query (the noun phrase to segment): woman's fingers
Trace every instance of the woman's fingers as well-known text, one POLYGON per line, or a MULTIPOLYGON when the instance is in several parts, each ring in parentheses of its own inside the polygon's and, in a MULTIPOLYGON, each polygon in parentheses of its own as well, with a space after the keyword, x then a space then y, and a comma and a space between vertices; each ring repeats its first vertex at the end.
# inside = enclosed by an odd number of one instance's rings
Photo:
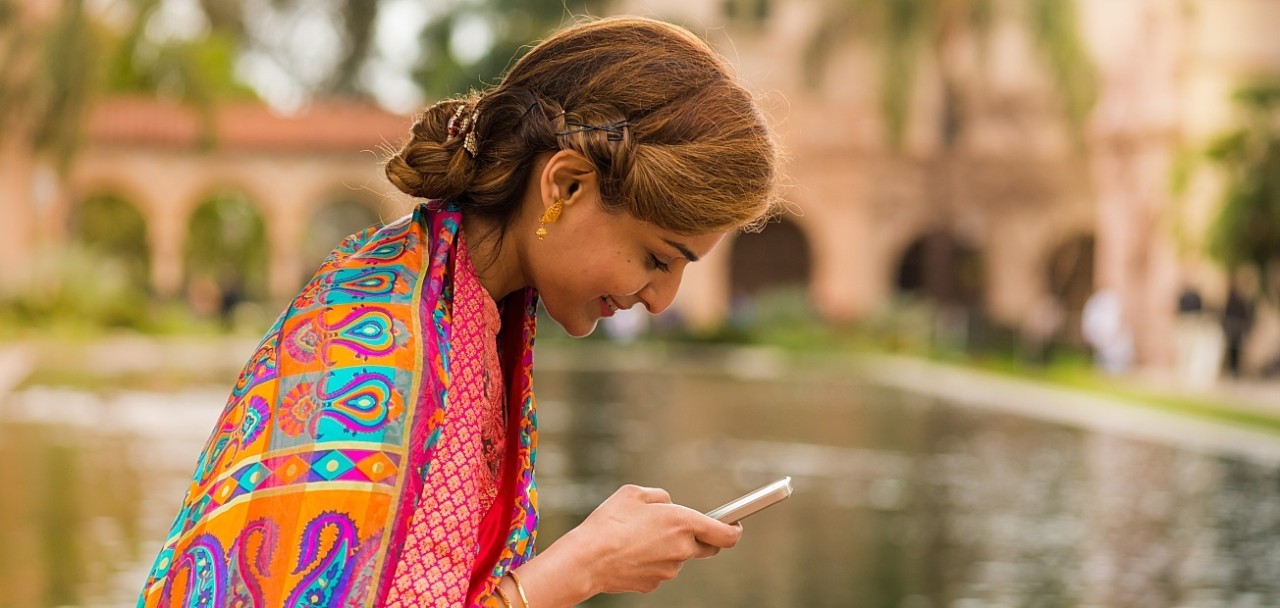
POLYGON ((672 508, 680 510, 680 516, 691 531, 698 542, 717 548, 733 548, 742 537, 742 527, 737 524, 726 524, 687 507, 672 505, 672 508))
POLYGON ((698 545, 698 550, 693 559, 706 559, 717 555, 721 550, 721 548, 699 542, 698 545))

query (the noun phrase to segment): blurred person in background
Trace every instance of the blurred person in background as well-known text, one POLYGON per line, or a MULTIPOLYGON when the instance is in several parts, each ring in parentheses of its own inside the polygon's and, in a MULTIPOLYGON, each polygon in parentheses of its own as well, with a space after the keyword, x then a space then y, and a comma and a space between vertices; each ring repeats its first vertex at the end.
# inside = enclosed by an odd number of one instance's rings
POLYGON ((1107 373, 1117 375, 1125 373, 1130 369, 1134 358, 1133 334, 1125 318, 1124 304, 1119 294, 1113 289, 1105 288, 1097 291, 1087 300, 1082 313, 1082 332, 1085 339, 1093 349, 1095 362, 1098 368, 1107 373))
POLYGON ((1218 378, 1222 364, 1224 342, 1222 328, 1214 317, 1206 308, 1199 290, 1189 284, 1180 294, 1177 303, 1177 315, 1175 325, 1175 349, 1177 378, 1182 385, 1189 388, 1204 389, 1212 386, 1218 378))
POLYGON ((1241 376, 1243 355, 1246 341, 1253 325, 1254 313, 1253 303, 1248 299, 1241 287, 1241 279, 1233 275, 1230 283, 1221 321, 1226 343, 1226 371, 1233 379, 1241 376))
POLYGON ((440 102, 419 114, 409 141, 386 163, 386 175, 400 190, 423 200, 409 217, 350 236, 335 249, 267 334, 243 372, 199 460, 186 498, 145 585, 140 605, 263 606, 486 606, 551 608, 575 605, 598 593, 646 591, 675 576, 684 562, 735 545, 742 530, 673 503, 663 490, 628 486, 617 491, 578 527, 535 556, 537 508, 533 473, 536 433, 531 367, 537 305, 572 336, 588 336, 600 319, 639 305, 656 314, 672 303, 686 266, 711 252, 727 232, 753 226, 775 213, 776 153, 771 134, 755 102, 718 54, 688 31, 656 21, 622 18, 579 23, 553 35, 516 62, 495 88, 440 102))

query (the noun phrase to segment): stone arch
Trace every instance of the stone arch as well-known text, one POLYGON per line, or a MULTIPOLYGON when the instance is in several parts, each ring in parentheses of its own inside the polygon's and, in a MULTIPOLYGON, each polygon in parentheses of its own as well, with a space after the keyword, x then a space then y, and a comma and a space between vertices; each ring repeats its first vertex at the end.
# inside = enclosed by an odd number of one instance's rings
POLYGON ((328 198, 313 211, 307 214, 308 220, 302 236, 301 247, 301 262, 304 281, 308 278, 340 241, 350 235, 382 221, 378 206, 366 197, 353 196, 349 193, 343 193, 328 198))
POLYGON ((144 208, 117 189, 93 189, 91 194, 79 197, 72 201, 66 215, 66 235, 79 247, 92 256, 99 271, 108 275, 110 280, 133 292, 145 294, 150 291, 151 248, 148 231, 148 222, 144 208))
POLYGON ((757 233, 744 233, 737 236, 730 245, 729 286, 731 317, 745 315, 744 308, 764 298, 783 297, 787 294, 801 294, 806 306, 813 305, 808 300, 808 290, 813 274, 813 249, 809 237, 799 224, 789 219, 768 224, 765 229, 757 233))
POLYGON ((69 206, 66 214, 69 229, 73 220, 70 216, 76 212, 75 207, 91 199, 99 197, 112 197, 125 201, 146 218, 151 213, 154 204, 145 186, 137 183, 128 175, 91 175, 85 178, 77 180, 68 188, 68 197, 66 201, 69 206))
MULTIPOLYGON (((149 230, 154 230, 153 222, 157 204, 147 186, 126 171, 115 173, 96 173, 88 175, 77 175, 75 180, 67 185, 65 195, 61 197, 53 211, 58 228, 64 232, 56 233, 56 238, 73 240, 76 236, 74 230, 80 220, 77 215, 83 212, 82 205, 94 199, 110 197, 126 202, 135 211, 141 214, 145 221, 149 230)), ((157 248, 153 234, 149 232, 147 246, 153 251, 157 248)))
POLYGON ((940 305, 953 306, 962 306, 971 310, 981 309, 985 283, 985 273, 981 250, 959 238, 949 231, 941 229, 933 229, 925 232, 910 242, 899 257, 895 275, 895 291, 928 300, 940 305))
POLYGON ((1081 316, 1085 303, 1094 290, 1095 278, 1096 240, 1094 234, 1086 233, 1068 237, 1047 253, 1042 270, 1047 292, 1061 308, 1063 321, 1061 337, 1069 343, 1083 347, 1084 343, 1081 333, 1081 316))
POLYGON ((197 202, 188 218, 182 255, 187 299, 197 313, 207 315, 218 313, 226 315, 234 305, 243 300, 262 301, 267 297, 268 247, 264 212, 242 191, 231 187, 212 191, 197 202))
POLYGON ((257 216, 268 222, 273 214, 273 207, 278 206, 279 196, 274 196, 271 191, 255 186, 254 180, 230 170, 226 175, 221 173, 210 176, 188 191, 187 195, 171 202, 183 210, 184 224, 189 227, 193 216, 203 207, 212 201, 225 197, 239 199, 248 204, 257 216))
POLYGON ((988 312, 985 307, 986 267, 982 250, 956 235, 953 231, 941 228, 931 228, 921 233, 903 249, 896 266, 894 285, 896 293, 926 303, 931 321, 929 332, 934 343, 949 348, 969 349, 976 345, 988 342, 992 335, 988 312))

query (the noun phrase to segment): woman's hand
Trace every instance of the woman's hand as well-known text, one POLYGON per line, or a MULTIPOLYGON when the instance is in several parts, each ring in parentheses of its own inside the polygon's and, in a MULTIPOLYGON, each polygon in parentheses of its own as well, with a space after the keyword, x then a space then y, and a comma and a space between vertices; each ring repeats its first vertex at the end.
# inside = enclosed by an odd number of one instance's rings
MULTIPOLYGON (((677 575, 684 563, 691 559, 710 557, 721 549, 734 547, 743 533, 740 525, 727 525, 686 507, 673 504, 664 490, 629 485, 621 488, 602 504, 581 524, 517 570, 530 604, 539 608, 564 608, 576 605, 599 593, 648 592, 677 575)), ((519 595, 512 578, 504 576, 499 585, 511 598, 519 595)))
POLYGON ((673 504, 666 491, 629 485, 621 488, 602 504, 579 526, 568 533, 549 549, 569 553, 587 577, 590 593, 649 592, 665 581, 674 578, 687 560, 714 556, 720 549, 734 547, 743 533, 740 526, 721 523, 689 508, 673 504))

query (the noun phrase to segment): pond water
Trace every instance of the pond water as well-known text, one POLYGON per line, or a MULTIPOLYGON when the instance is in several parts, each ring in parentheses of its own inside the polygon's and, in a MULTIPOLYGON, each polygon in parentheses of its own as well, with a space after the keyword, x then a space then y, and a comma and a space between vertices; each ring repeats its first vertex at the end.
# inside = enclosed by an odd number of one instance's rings
MULTIPOLYGON (((749 519, 741 545, 713 559, 687 564, 679 578, 649 595, 601 596, 588 604, 601 607, 771 606, 916 608, 998 606, 1280 606, 1280 463, 1040 420, 879 387, 861 373, 836 366, 740 365, 727 356, 692 353, 614 360, 552 353, 537 375, 541 431, 538 470, 544 521, 539 544, 545 548, 624 482, 663 487, 680 503, 706 510, 765 482, 790 474, 796 490, 791 500, 749 519)), ((106 381, 76 388, 39 384, 24 386, 0 402, 0 606, 131 606, 182 496, 198 452, 226 397, 226 388, 212 382, 143 389, 106 381)))

